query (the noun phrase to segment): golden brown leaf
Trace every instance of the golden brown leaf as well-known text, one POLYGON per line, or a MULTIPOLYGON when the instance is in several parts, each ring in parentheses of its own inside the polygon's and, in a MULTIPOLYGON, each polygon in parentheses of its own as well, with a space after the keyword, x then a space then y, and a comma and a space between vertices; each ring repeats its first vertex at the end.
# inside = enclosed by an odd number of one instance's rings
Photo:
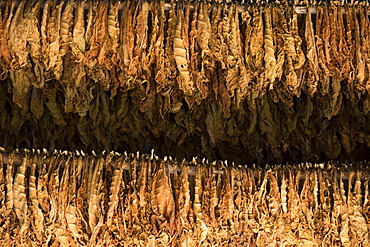
POLYGON ((27 210, 28 206, 27 206, 26 185, 26 171, 28 164, 28 158, 27 154, 25 154, 15 176, 13 188, 14 204, 14 210, 22 225, 23 223, 24 225, 26 218, 27 210))
POLYGON ((183 27, 183 18, 180 14, 177 20, 174 37, 173 43, 173 47, 175 59, 179 73, 180 73, 179 84, 180 89, 187 95, 192 95, 193 93, 193 86, 194 88, 193 82, 190 76, 190 73, 188 67, 188 53, 187 48, 184 43, 183 36, 187 34, 182 33, 183 27))
POLYGON ((167 174, 167 170, 168 168, 164 162, 153 177, 152 192, 151 191, 152 200, 152 204, 153 210, 158 213, 164 217, 169 221, 175 212, 174 211, 174 201, 172 193, 172 190, 169 178, 167 174))

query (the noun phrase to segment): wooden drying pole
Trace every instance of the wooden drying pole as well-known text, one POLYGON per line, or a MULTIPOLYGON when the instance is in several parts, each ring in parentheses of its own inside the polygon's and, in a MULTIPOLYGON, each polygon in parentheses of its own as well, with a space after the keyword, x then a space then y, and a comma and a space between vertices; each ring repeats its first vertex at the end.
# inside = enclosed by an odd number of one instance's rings
MULTIPOLYGON (((127 158, 127 163, 123 167, 123 169, 128 171, 132 169, 131 165, 133 161, 143 161, 164 162, 169 161, 175 164, 181 163, 189 167, 188 175, 192 176, 196 175, 197 166, 204 164, 215 167, 213 170, 213 174, 222 174, 225 172, 219 167, 230 168, 261 170, 280 170, 278 169, 287 170, 291 169, 298 170, 318 170, 316 169, 332 171, 337 170, 342 174, 337 179, 341 178, 344 180, 348 180, 349 176, 349 170, 355 171, 357 166, 361 171, 365 171, 362 175, 362 180, 366 180, 370 170, 370 166, 366 163, 362 162, 355 164, 355 168, 352 164, 344 164, 340 167, 332 163, 315 163, 317 164, 309 163, 302 163, 294 165, 286 165, 288 166, 280 165, 274 166, 266 165, 266 168, 254 166, 250 167, 240 165, 236 166, 233 162, 231 166, 229 166, 227 161, 222 162, 218 161, 220 165, 215 165, 218 163, 214 162, 210 164, 204 158, 202 162, 197 162, 197 158, 193 158, 191 162, 184 161, 178 162, 170 157, 166 156, 162 159, 155 155, 153 149, 150 154, 141 154, 138 152, 135 154, 128 154, 126 153, 122 154, 115 152, 110 152, 108 155, 104 150, 100 157, 93 150, 92 155, 87 155, 82 151, 71 152, 67 151, 59 151, 49 152, 45 149, 41 150, 36 150, 28 151, 30 150, 19 151, 18 149, 12 153, 6 152, 5 149, 0 147, 0 154, 3 164, 7 165, 12 154, 13 164, 15 166, 19 166, 25 154, 30 156, 35 155, 42 157, 47 160, 54 156, 58 155, 73 156, 77 158, 81 157, 95 159, 102 157, 107 157, 110 155, 113 159, 108 163, 115 168, 118 160, 114 158, 127 158)), ((181 166, 169 165, 168 168, 168 172, 172 175, 176 170, 181 173, 181 166)), ((300 177, 301 181, 305 179, 305 173, 301 173, 300 177)), ((73 162, 72 158, 69 162, 73 162)))

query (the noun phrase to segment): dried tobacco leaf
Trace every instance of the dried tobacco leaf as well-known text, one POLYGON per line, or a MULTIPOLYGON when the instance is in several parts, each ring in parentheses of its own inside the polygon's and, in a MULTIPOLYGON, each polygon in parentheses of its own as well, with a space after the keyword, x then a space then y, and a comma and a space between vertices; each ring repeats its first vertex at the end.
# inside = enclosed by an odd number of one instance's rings
POLYGON ((133 25, 135 12, 134 9, 135 4, 131 1, 127 1, 124 5, 122 15, 121 26, 120 24, 121 30, 121 35, 120 39, 122 43, 122 59, 123 63, 121 68, 124 72, 128 74, 127 78, 128 88, 133 87, 130 85, 134 83, 134 79, 128 70, 130 65, 133 58, 134 42, 135 35, 133 29, 134 29, 133 25))
POLYGON ((174 34, 173 47, 174 55, 180 77, 179 80, 179 88, 183 91, 185 95, 193 95, 193 90, 194 84, 191 78, 190 73, 188 68, 189 66, 188 62, 189 58, 188 52, 186 44, 183 37, 189 35, 183 32, 184 18, 183 14, 179 14, 176 19, 176 26, 174 34))
POLYGON ((195 179, 194 195, 193 210, 194 214, 196 218, 195 224, 196 224, 195 230, 195 234, 197 234, 198 239, 199 243, 202 243, 207 237, 208 232, 208 228, 204 222, 204 218, 202 210, 202 204, 201 200, 203 191, 202 190, 202 168, 198 166, 197 169, 197 173, 195 179))
MULTIPOLYGON (((98 18, 94 24, 95 29, 93 35, 93 41, 91 42, 93 46, 92 50, 93 50, 92 56, 93 62, 96 58, 97 60, 98 67, 104 67, 109 70, 111 70, 113 65, 111 60, 112 52, 111 54, 112 45, 109 38, 109 25, 108 14, 109 8, 108 1, 104 1, 99 3, 96 14, 98 18)), ((104 86, 108 89, 107 85, 104 86)), ((103 81, 103 83, 107 83, 103 81)))
POLYGON ((122 160, 118 160, 116 168, 115 168, 110 189, 110 193, 109 198, 107 216, 107 226, 108 228, 112 227, 113 221, 114 211, 117 210, 118 205, 119 201, 119 196, 123 186, 124 186, 124 182, 122 178, 123 168, 123 162, 122 160))
POLYGON ((72 35, 72 31, 74 15, 73 14, 75 8, 74 3, 75 2, 68 1, 66 5, 61 16, 60 23, 60 35, 61 41, 60 52, 62 57, 67 53, 70 47, 70 43, 71 43, 73 38, 72 35))
POLYGON ((40 29, 41 49, 41 53, 42 55, 45 68, 48 68, 50 62, 49 51, 49 43, 48 32, 49 32, 48 28, 49 22, 51 18, 51 14, 52 10, 50 9, 55 6, 54 5, 55 3, 50 0, 46 0, 43 5, 42 18, 40 25, 40 29))
POLYGON ((120 49, 120 34, 119 15, 119 11, 120 1, 115 1, 111 3, 111 6, 109 6, 108 21, 108 33, 109 35, 112 48, 112 63, 117 66, 119 66, 121 61, 120 62, 120 57, 118 53, 120 49))
POLYGON ((28 159, 27 154, 22 159, 21 165, 18 169, 14 179, 13 191, 14 205, 14 210, 21 223, 21 225, 25 224, 27 211, 27 206, 26 185, 26 171, 28 163, 28 159))
POLYGON ((46 66, 46 70, 52 71, 56 79, 58 80, 61 78, 63 71, 63 67, 62 54, 60 53, 61 43, 60 28, 61 22, 61 18, 64 2, 60 2, 52 11, 49 20, 47 24, 47 32, 48 48, 49 62, 46 66))
POLYGON ((45 237, 44 233, 45 225, 44 227, 45 221, 44 216, 40 206, 39 198, 38 193, 38 189, 39 189, 36 183, 37 179, 36 174, 36 170, 38 173, 39 163, 38 165, 40 159, 39 159, 34 158, 34 160, 30 159, 30 165, 31 171, 29 179, 29 196, 32 202, 31 206, 30 204, 30 209, 33 220, 33 225, 35 226, 35 230, 34 232, 39 242, 41 243, 45 241, 45 237))
POLYGON ((66 123, 64 119, 58 104, 56 100, 56 93, 57 93, 56 89, 53 89, 46 92, 45 91, 45 95, 46 101, 45 99, 45 104, 50 111, 52 117, 55 124, 60 125, 66 125, 66 123))
POLYGON ((75 16, 73 30, 72 32, 73 40, 70 44, 71 50, 75 57, 75 61, 78 62, 83 62, 86 49, 85 31, 85 27, 84 6, 86 2, 86 1, 79 1, 75 10, 75 16))
POLYGON ((44 115, 44 96, 41 89, 35 88, 33 88, 31 94, 31 101, 30 108, 31 111, 38 120, 44 115))
POLYGON ((3 158, 1 152, 0 154, 0 210, 4 210, 2 209, 5 208, 6 196, 6 184, 4 168, 3 158))
POLYGON ((328 8, 325 6, 317 9, 316 28, 316 45, 317 49, 318 63, 321 69, 321 74, 319 74, 320 80, 320 91, 322 95, 327 95, 329 91, 330 85, 330 72, 328 66, 331 62, 330 54, 328 48, 328 41, 331 35, 330 25, 327 25, 328 21, 328 8))
POLYGON ((82 227, 79 224, 79 223, 76 204, 77 184, 78 170, 77 172, 78 166, 78 160, 76 157, 72 157, 74 158, 68 162, 71 164, 67 164, 67 165, 70 170, 70 177, 69 181, 68 195, 63 195, 69 199, 66 203, 64 216, 69 230, 74 240, 78 243, 83 243, 82 227))
POLYGON ((346 19, 345 28, 343 31, 343 35, 345 39, 346 37, 348 49, 347 57, 348 61, 347 65, 349 65, 351 69, 348 76, 348 82, 350 83, 354 82, 357 75, 356 73, 350 73, 355 70, 355 62, 356 46, 356 42, 354 38, 355 22, 356 17, 355 11, 349 8, 349 5, 346 5, 345 7, 347 15, 346 19))
MULTIPOLYGON (((307 61, 309 69, 307 72, 308 74, 306 78, 307 82, 306 80, 307 86, 306 84, 307 89, 306 89, 309 95, 312 96, 316 93, 317 89, 318 79, 319 81, 319 75, 321 71, 318 64, 318 57, 316 45, 312 20, 310 14, 306 15, 305 31, 305 35, 307 50, 307 61)), ((311 13, 311 11, 312 7, 308 7, 307 13, 311 13)))
MULTIPOLYGON (((286 89, 290 92, 298 96, 300 95, 300 82, 296 70, 299 70, 303 65, 305 61, 305 57, 301 48, 301 44, 302 42, 300 37, 298 34, 297 14, 294 8, 293 8, 290 13, 293 16, 289 18, 289 27, 287 22, 283 27, 284 29, 284 33, 282 36, 284 43, 283 49, 284 49, 286 56, 286 70, 285 75, 286 79, 285 81, 286 85, 286 89)), ((283 19, 283 23, 287 20, 283 19)))
POLYGON ((97 232, 98 228, 98 221, 99 223, 101 217, 103 217, 102 215, 100 202, 101 202, 99 194, 100 190, 99 185, 102 179, 102 175, 104 162, 103 158, 100 158, 97 162, 97 163, 94 169, 92 169, 92 174, 91 172, 89 176, 88 189, 88 196, 89 194, 88 201, 88 220, 90 229, 92 233, 93 234, 97 232))
POLYGON ((356 64, 356 70, 358 70, 353 73, 357 73, 356 78, 356 85, 359 90, 363 90, 364 89, 365 71, 365 62, 363 59, 363 55, 364 53, 362 49, 362 44, 360 34, 360 24, 357 18, 356 10, 355 9, 351 10, 355 12, 356 13, 353 13, 355 25, 355 43, 356 49, 355 47, 356 52, 355 56, 356 64))
POLYGON ((370 70, 370 62, 369 57, 370 45, 369 34, 370 36, 369 29, 369 25, 370 23, 368 15, 367 15, 369 8, 368 6, 364 6, 360 8, 360 14, 361 40, 362 45, 361 47, 363 52, 362 55, 366 65, 365 72, 366 89, 368 92, 368 83, 370 79, 368 75, 370 70))
POLYGON ((13 101, 21 107, 27 102, 28 94, 31 84, 39 81, 43 84, 43 77, 38 70, 40 69, 40 65, 36 59, 35 71, 38 71, 40 77, 36 78, 32 66, 29 56, 30 52, 28 48, 28 42, 30 47, 33 57, 38 57, 39 47, 38 43, 39 39, 37 26, 35 24, 34 14, 37 14, 37 8, 41 7, 37 3, 35 9, 32 8, 31 3, 26 5, 25 1, 21 1, 17 7, 14 17, 9 27, 9 41, 12 58, 10 76, 13 86, 13 101), (31 35, 26 35, 25 33, 31 35))
POLYGON ((27 27, 27 21, 23 18, 25 6, 25 1, 21 1, 17 7, 13 18, 10 24, 9 29, 9 40, 12 56, 12 68, 19 69, 27 65, 28 61, 28 55, 29 53, 26 47, 26 38, 27 38, 21 30, 25 31, 27 27))
POLYGON ((111 81, 110 76, 107 70, 112 62, 110 58, 107 57, 109 52, 107 47, 108 33, 108 2, 106 1, 97 3, 96 7, 91 7, 88 19, 88 24, 86 29, 85 38, 89 45, 89 48, 86 52, 86 59, 85 64, 87 68, 87 72, 89 76, 96 82, 98 82, 103 85, 104 89, 107 90, 110 88, 111 81), (107 63, 107 66, 104 64, 107 63))
POLYGON ((0 64, 1 68, 0 77, 2 80, 6 78, 8 70, 10 69, 12 60, 10 48, 10 46, 8 42, 9 28, 11 21, 12 16, 13 14, 13 10, 15 3, 14 1, 6 1, 5 4, 5 8, 0 10, 0 51, 1 49, 0 58, 0 64))
POLYGON ((264 44, 265 54, 264 58, 265 64, 265 76, 266 80, 268 80, 269 88, 272 89, 276 78, 277 64, 276 65, 275 51, 275 47, 273 39, 272 25, 271 14, 271 10, 269 6, 264 9, 265 11, 264 40, 264 44))
POLYGON ((253 66, 252 70, 256 72, 256 74, 260 74, 260 72, 263 68, 264 46, 264 38, 263 31, 264 29, 262 15, 262 10, 259 8, 253 8, 252 27, 252 31, 249 44, 250 46, 250 53, 251 57, 252 58, 248 59, 253 66))
POLYGON ((13 183, 14 177, 13 179, 14 170, 13 166, 14 158, 14 154, 10 154, 12 155, 9 155, 8 163, 6 166, 5 176, 6 188, 6 198, 5 202, 6 210, 6 214, 4 215, 9 215, 12 209, 13 209, 14 201, 14 187, 13 183))
POLYGON ((69 193, 68 193, 70 182, 70 157, 62 157, 64 160, 60 162, 65 165, 59 183, 58 203, 57 208, 58 213, 57 224, 55 225, 59 226, 55 230, 56 239, 63 245, 69 244, 76 245, 73 239, 70 231, 68 225, 69 225, 66 216, 67 207, 69 204, 69 193))
POLYGON ((156 173, 153 178, 151 201, 153 209, 157 213, 164 217, 168 222, 173 217, 174 211, 174 201, 170 182, 169 178, 167 174, 167 166, 163 163, 156 173))
POLYGON ((137 77, 144 80, 149 80, 150 70, 148 67, 148 63, 147 50, 149 38, 148 21, 149 23, 149 3, 145 1, 140 3, 137 7, 141 10, 135 18, 134 34, 135 32, 135 42, 132 55, 133 59, 130 64, 128 73, 132 73, 132 76, 137 77), (139 69, 143 67, 143 70, 139 69))
POLYGON ((191 35, 190 44, 190 52, 194 54, 190 56, 192 60, 198 59, 195 61, 191 61, 192 70, 196 71, 200 69, 200 74, 194 72, 192 73, 198 74, 198 78, 196 80, 196 84, 198 89, 201 94, 203 99, 207 98, 209 94, 210 79, 208 76, 207 71, 214 69, 214 65, 212 61, 213 57, 209 46, 211 31, 212 33, 210 18, 210 5, 201 3, 197 5, 198 13, 194 12, 191 35))

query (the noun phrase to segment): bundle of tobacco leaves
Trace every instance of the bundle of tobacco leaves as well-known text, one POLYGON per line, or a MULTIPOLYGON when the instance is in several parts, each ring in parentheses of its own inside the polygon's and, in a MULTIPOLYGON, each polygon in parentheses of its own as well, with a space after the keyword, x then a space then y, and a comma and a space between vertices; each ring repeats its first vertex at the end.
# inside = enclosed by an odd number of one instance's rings
POLYGON ((370 221, 369 164, 364 162, 355 166, 343 164, 301 164, 297 166, 277 166, 263 169, 228 165, 220 161, 211 163, 194 159, 190 162, 184 161, 180 163, 170 158, 159 159, 156 155, 120 154, 114 152, 99 156, 81 153, 26 151, 0 154, 0 229, 2 245, 21 246, 195 246, 368 246, 370 221))
POLYGON ((0 144, 8 149, 18 147, 96 150, 142 152, 155 148, 158 154, 190 159, 194 156, 248 163, 270 163, 332 160, 358 160, 369 158, 370 136, 369 112, 370 108, 370 35, 369 8, 366 2, 342 5, 336 3, 308 5, 306 14, 297 14, 296 5, 287 2, 268 4, 259 2, 247 5, 200 2, 128 1, 36 1, 18 1, 2 0, 0 6, 0 144))

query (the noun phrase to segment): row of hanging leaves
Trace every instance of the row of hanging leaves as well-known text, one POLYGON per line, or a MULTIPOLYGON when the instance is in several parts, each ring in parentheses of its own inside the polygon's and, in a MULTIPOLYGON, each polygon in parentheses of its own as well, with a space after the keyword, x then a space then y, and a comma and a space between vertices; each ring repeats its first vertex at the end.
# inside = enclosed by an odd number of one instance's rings
MULTIPOLYGON (((243 6, 243 14, 239 13, 242 7, 238 5, 213 5, 205 3, 172 3, 167 13, 164 1, 149 2, 145 1, 99 1, 82 1, 6 1, 1 20, 2 34, 1 75, 3 79, 10 76, 13 86, 13 101, 20 106, 29 95, 31 87, 44 88, 47 81, 56 80, 65 97, 65 112, 79 112, 82 116, 88 109, 76 109, 81 104, 88 108, 88 103, 79 102, 78 88, 86 92, 86 77, 100 84, 114 96, 117 88, 140 88, 145 90, 147 101, 142 107, 143 112, 151 107, 149 99, 153 93, 170 95, 177 86, 191 109, 212 93, 223 102, 223 110, 230 117, 230 104, 239 105, 243 100, 264 95, 268 91, 272 92, 274 101, 290 103, 294 95, 298 96, 303 92, 313 97, 316 92, 331 99, 329 116, 336 116, 341 101, 340 82, 344 81, 360 92, 366 91, 369 78, 369 27, 367 6, 345 7, 346 14, 345 21, 341 6, 332 5, 316 6, 316 16, 314 24, 310 13, 306 17, 300 31, 298 27, 298 18, 294 5, 263 5, 243 6), (90 6, 85 17, 85 5, 90 6), (150 88, 154 80, 156 88, 150 88)), ((175 111, 181 106, 177 101, 167 107, 175 111)), ((347 93, 355 98, 353 90, 347 93)), ((312 12, 309 5, 307 12, 312 12)))
POLYGON ((268 246, 367 246, 369 242, 370 212, 369 171, 367 163, 356 167, 340 165, 341 171, 333 164, 304 164, 294 167, 277 166, 273 168, 261 169, 231 166, 219 161, 211 164, 194 159, 189 163, 185 161, 178 163, 170 158, 160 159, 154 155, 124 154, 113 153, 103 156, 91 156, 65 152, 43 153, 25 151, 21 153, 0 153, 0 229, 2 245, 21 246, 160 246, 268 246))
MULTIPOLYGON (((25 142, 31 147, 44 147, 74 149, 82 145, 88 150, 114 150, 122 146, 133 151, 143 149, 143 142, 162 151, 158 145, 164 145, 163 153, 171 154, 169 150, 178 148, 172 154, 189 152, 191 157, 200 154, 209 158, 230 158, 244 154, 243 161, 252 159, 264 150, 258 160, 267 157, 267 161, 283 161, 284 152, 303 154, 306 159, 323 156, 335 160, 343 150, 351 159, 357 143, 370 144, 368 136, 370 97, 368 90, 370 65, 368 5, 315 5, 316 15, 297 15, 296 6, 284 2, 280 4, 254 4, 248 5, 174 2, 167 5, 164 1, 24 1, 1 1, 0 26, 0 75, 3 82, 0 92, 0 130, 4 146, 13 147, 25 142), (194 149, 189 145, 181 149, 187 143, 194 144, 193 140, 201 140, 194 149), (214 147, 220 150, 215 155, 214 147)), ((308 5, 308 13, 312 13, 314 6, 308 5)))

